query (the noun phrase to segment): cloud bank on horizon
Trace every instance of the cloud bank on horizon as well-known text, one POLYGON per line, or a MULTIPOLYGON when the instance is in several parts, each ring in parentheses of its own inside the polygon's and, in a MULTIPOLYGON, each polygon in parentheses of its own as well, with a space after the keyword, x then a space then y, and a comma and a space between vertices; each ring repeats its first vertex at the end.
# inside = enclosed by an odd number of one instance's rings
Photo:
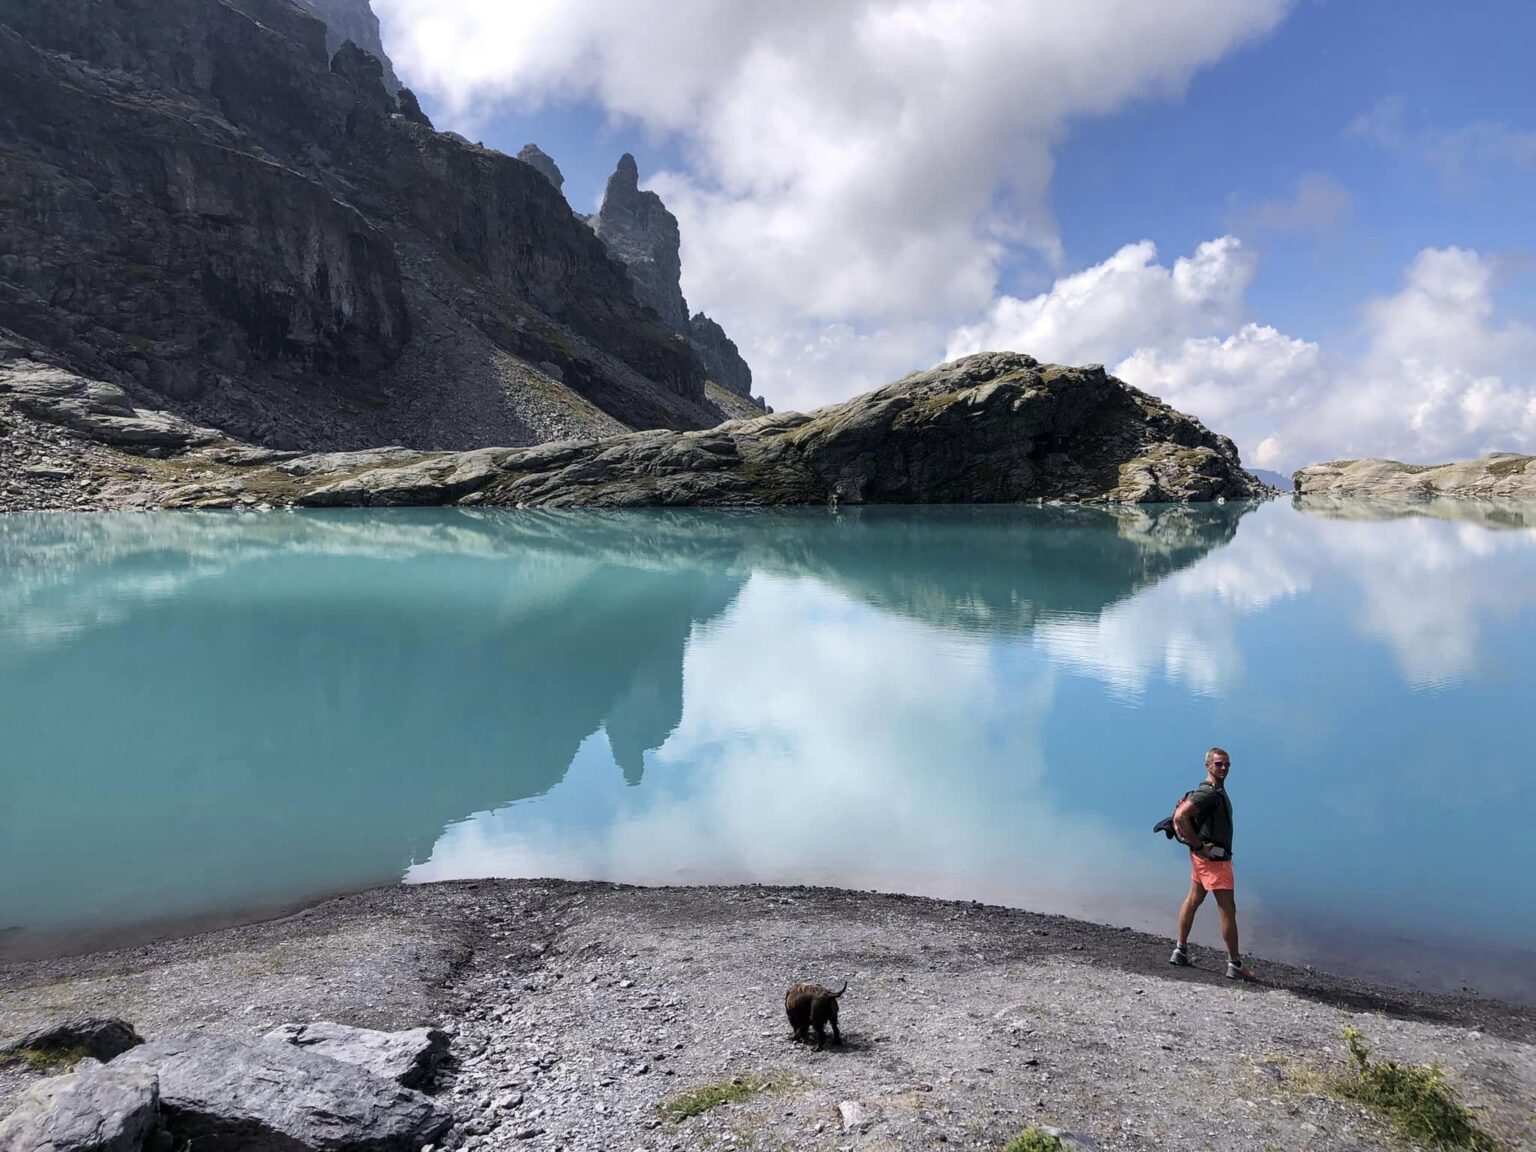
MULTIPOLYGON (((1249 291, 1264 268, 1263 238, 1337 226, 1353 209, 1351 190, 1326 172, 1305 171, 1243 211, 1230 207, 1194 249, 1164 265, 1152 240, 1131 234, 1101 262, 1070 270, 1052 194, 1059 154, 1079 124, 1155 100, 1175 108, 1197 73, 1272 35, 1287 17, 1287 0, 1109 0, 1067 8, 1044 0, 789 0, 769 6, 709 0, 566 0, 505 5, 490 0, 374 0, 397 70, 433 100, 440 126, 474 129, 508 107, 584 105, 670 145, 679 161, 647 180, 681 221, 685 295, 728 327, 774 407, 814 408, 967 351, 1009 347, 1050 361, 1097 362, 1236 439, 1247 463, 1284 469, 1319 459, 1371 454, 1430 461, 1496 449, 1536 451, 1536 328, 1500 316, 1494 297, 1502 258, 1429 236, 1392 288, 1359 302, 1355 327, 1324 342, 1281 331, 1249 307, 1249 291), (1032 278, 1032 295, 1003 290, 1032 278)), ((1340 111, 1337 135, 1383 150, 1415 147, 1400 104, 1340 111)), ((1515 163, 1526 163, 1524 133, 1488 123, 1451 141, 1515 163)), ((1420 140, 1442 167, 1453 147, 1445 133, 1420 140)))

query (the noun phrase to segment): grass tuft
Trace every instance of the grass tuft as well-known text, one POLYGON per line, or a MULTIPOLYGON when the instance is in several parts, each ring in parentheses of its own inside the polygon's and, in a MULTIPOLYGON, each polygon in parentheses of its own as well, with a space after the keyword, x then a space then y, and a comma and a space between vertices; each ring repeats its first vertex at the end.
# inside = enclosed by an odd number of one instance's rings
POLYGON ((1345 1075, 1332 1079, 1331 1086, 1338 1095, 1382 1112, 1407 1138, 1445 1149, 1464 1149, 1473 1152, 1497 1152, 1498 1143, 1479 1128, 1472 1113, 1458 1101, 1437 1064, 1403 1065, 1391 1060, 1372 1061, 1359 1031, 1347 1026, 1344 1033, 1353 1065, 1345 1075))
POLYGON ((1059 1139, 1036 1126, 1031 1126, 1003 1146, 1000 1152, 1063 1152, 1064 1146, 1059 1139))
POLYGON ((676 1122, 699 1115, 724 1104, 740 1102, 776 1086, 775 1081, 765 1075, 745 1074, 696 1088, 661 1103, 659 1108, 663 1116, 676 1122))
POLYGON ((51 1074, 72 1070, 89 1052, 83 1047, 56 1049, 21 1048, 7 1053, 0 1053, 0 1068, 9 1064, 25 1063, 32 1072, 51 1074))

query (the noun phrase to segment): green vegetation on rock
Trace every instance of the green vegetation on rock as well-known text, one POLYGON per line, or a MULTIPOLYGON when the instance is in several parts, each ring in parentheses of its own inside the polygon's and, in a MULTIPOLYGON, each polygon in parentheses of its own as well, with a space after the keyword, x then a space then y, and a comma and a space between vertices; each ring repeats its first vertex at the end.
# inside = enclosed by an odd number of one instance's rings
POLYGON ((1475 1152, 1494 1152, 1500 1145, 1478 1127, 1471 1112, 1458 1101, 1437 1064, 1403 1065, 1391 1060, 1371 1061, 1361 1033, 1349 1026, 1344 1032, 1353 1065, 1345 1075, 1333 1078, 1328 1084, 1336 1094, 1382 1112, 1407 1138, 1445 1149, 1466 1149, 1475 1152))
POLYGON ((745 1074, 696 1088, 663 1102, 658 1106, 663 1116, 676 1122, 705 1113, 718 1106, 743 1101, 761 1092, 777 1087, 777 1082, 769 1077, 757 1074, 745 1074))
POLYGON ((1000 1152, 1063 1152, 1064 1146, 1058 1138, 1035 1126, 1031 1126, 1004 1145, 1000 1152))
POLYGON ((0 1067, 15 1063, 25 1063, 32 1072, 51 1075, 72 1070, 89 1052, 83 1047, 59 1048, 34 1048, 28 1047, 0 1054, 0 1067))

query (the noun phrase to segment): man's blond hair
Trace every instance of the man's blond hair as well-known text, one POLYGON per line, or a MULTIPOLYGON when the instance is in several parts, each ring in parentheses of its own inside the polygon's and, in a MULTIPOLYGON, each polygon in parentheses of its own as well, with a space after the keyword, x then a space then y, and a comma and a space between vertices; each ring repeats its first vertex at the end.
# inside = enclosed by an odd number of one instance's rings
POLYGON ((1230 764, 1231 757, 1227 750, 1218 746, 1214 746, 1208 750, 1205 758, 1205 762, 1208 766, 1214 757, 1219 755, 1225 757, 1230 764))

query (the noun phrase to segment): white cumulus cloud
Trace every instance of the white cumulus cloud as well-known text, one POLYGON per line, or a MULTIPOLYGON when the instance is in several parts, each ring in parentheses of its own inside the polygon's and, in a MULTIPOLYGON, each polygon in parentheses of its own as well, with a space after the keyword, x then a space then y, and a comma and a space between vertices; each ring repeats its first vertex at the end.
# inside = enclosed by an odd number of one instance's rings
POLYGON ((1234 437, 1249 464, 1290 469, 1320 459, 1367 455, 1426 462, 1473 456, 1492 449, 1536 451, 1536 329, 1499 318, 1494 297, 1498 261, 1461 248, 1425 249, 1407 267, 1399 291, 1367 302, 1359 317, 1360 355, 1342 356, 1248 318, 1244 295, 1255 273, 1255 260, 1237 239, 1226 235, 1167 265, 1157 264, 1155 247, 1146 241, 1126 246, 1098 265, 1057 280, 1049 290, 1029 299, 1001 297, 979 324, 954 329, 947 344, 951 357, 986 348, 1010 348, 1060 362, 1104 362, 1115 374, 1234 437))
POLYGON ((611 116, 680 141, 687 164, 650 180, 681 220, 685 295, 731 330, 775 405, 821 403, 889 378, 848 379, 841 358, 791 357, 763 345, 776 337, 792 348, 821 349, 828 325, 851 330, 854 339, 922 323, 934 326, 935 341, 900 367, 926 367, 942 345, 942 331, 986 308, 1003 262, 1023 249, 1058 258, 1060 246, 1048 202, 1053 147, 1074 118, 1105 114, 1139 98, 1176 96, 1194 72, 1276 26, 1287 0, 1101 0, 1067 6, 1044 0, 792 0, 769 5, 700 0, 523 0, 374 0, 398 71, 447 110, 442 126, 472 130, 502 103, 592 102, 611 116))
POLYGON ((1242 298, 1254 271, 1254 260, 1235 237, 1227 236, 1201 244, 1192 257, 1181 257, 1169 268, 1156 264, 1157 248, 1148 240, 1125 246, 1102 263, 1056 281, 1051 290, 1026 300, 1005 296, 996 300, 981 323, 956 329, 949 340, 946 355, 951 358, 989 349, 1013 349, 1059 363, 1111 362, 1137 348, 1161 342, 1177 334, 1230 328, 1241 316, 1242 298))

